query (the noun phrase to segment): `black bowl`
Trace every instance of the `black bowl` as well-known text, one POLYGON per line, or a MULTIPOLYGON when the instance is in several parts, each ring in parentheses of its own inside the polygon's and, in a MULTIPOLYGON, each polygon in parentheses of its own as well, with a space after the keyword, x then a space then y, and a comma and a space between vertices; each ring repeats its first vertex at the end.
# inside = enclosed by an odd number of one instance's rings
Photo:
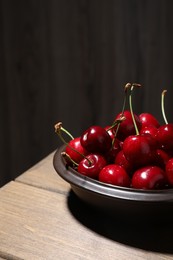
POLYGON ((62 178, 70 184, 73 191, 81 200, 89 205, 95 209, 103 211, 114 216, 118 216, 121 218, 135 219, 136 220, 142 217, 146 219, 163 220, 173 219, 173 189, 155 190, 141 190, 130 188, 126 188, 103 183, 80 174, 76 171, 70 167, 67 168, 65 161, 61 155, 61 153, 65 148, 64 144, 55 152, 53 160, 53 164, 56 171, 62 178))

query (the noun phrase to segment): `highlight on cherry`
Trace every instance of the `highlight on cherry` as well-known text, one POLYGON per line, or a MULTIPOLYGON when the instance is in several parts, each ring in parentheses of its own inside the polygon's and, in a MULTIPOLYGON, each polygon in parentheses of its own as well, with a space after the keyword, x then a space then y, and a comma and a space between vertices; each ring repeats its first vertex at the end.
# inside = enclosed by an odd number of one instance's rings
POLYGON ((65 148, 61 155, 64 159, 67 167, 71 167, 80 174, 89 178, 94 179, 102 183, 106 183, 110 185, 135 189, 148 190, 170 189, 173 188, 173 123, 169 122, 166 116, 165 107, 165 97, 168 90, 163 90, 161 94, 161 112, 164 123, 161 124, 153 114, 147 111, 137 114, 134 112, 133 103, 133 94, 135 90, 142 87, 139 83, 127 83, 124 87, 124 97, 121 110, 113 119, 112 121, 104 126, 96 125, 91 125, 79 136, 75 137, 63 126, 62 122, 56 123, 54 127, 55 131, 65 146, 65 148))

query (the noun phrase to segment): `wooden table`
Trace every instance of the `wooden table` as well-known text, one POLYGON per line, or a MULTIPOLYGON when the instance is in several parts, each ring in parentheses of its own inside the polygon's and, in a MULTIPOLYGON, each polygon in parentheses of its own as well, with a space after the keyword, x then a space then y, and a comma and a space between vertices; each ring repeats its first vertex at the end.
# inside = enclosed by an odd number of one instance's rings
POLYGON ((34 260, 39 259, 74 260, 90 259, 95 260, 112 260, 116 259, 120 260, 149 259, 173 259, 173 227, 168 227, 166 223, 162 225, 149 227, 143 223, 139 225, 128 223, 128 218, 126 223, 122 223, 92 211, 74 195, 70 188, 70 185, 60 178, 54 170, 52 163, 54 152, 13 181, 4 186, 0 190, 0 259, 25 259, 34 260))

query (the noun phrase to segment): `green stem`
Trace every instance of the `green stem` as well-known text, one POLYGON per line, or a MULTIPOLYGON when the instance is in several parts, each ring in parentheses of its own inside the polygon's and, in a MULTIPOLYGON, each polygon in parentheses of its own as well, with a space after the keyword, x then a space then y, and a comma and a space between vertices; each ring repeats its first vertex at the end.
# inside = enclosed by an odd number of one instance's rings
POLYGON ((62 126, 62 122, 57 122, 59 123, 55 124, 54 129, 55 127, 55 132, 58 133, 60 133, 62 131, 66 133, 70 138, 71 139, 73 140, 75 138, 69 133, 71 132, 69 132, 62 126))
POLYGON ((76 166, 78 167, 79 164, 74 161, 67 153, 63 152, 62 151, 61 155, 66 158, 76 166))
POLYGON ((61 130, 67 134, 71 139, 75 139, 74 138, 66 129, 61 126, 61 130))
POLYGON ((132 86, 130 90, 129 101, 130 110, 131 114, 135 129, 136 133, 136 135, 139 135, 139 132, 136 122, 133 111, 132 104, 132 94, 134 86, 132 83, 132 86))
MULTIPOLYGON (((121 117, 113 122, 112 126, 107 130, 114 128, 117 124, 116 133, 115 131, 114 139, 116 138, 121 122, 125 120, 124 113, 126 105, 127 99, 128 91, 131 87, 131 83, 127 83, 124 88, 124 94, 125 92, 124 98, 123 105, 121 113, 121 117)), ((114 141, 113 139, 113 143, 114 145, 114 141)))
POLYGON ((117 133, 121 122, 125 120, 126 118, 123 116, 121 117, 120 118, 115 120, 113 124, 106 130, 107 132, 112 129, 117 125, 116 131, 115 131, 113 140, 112 141, 112 148, 115 142, 117 133))
MULTIPOLYGON (((60 131, 55 132, 57 133, 62 142, 72 149, 74 152, 75 150, 75 149, 69 145, 67 141, 65 140, 60 131)), ((76 150, 76 152, 77 152, 77 151, 76 150)))
MULTIPOLYGON (((64 138, 61 133, 61 130, 67 134, 69 137, 69 135, 72 136, 67 130, 62 127, 62 123, 60 122, 56 124, 55 127, 55 133, 57 133, 62 142, 67 145, 70 149, 77 153, 88 161, 91 166, 92 163, 85 155, 81 153, 77 150, 75 149, 71 146, 69 144, 64 138)), ((72 139, 74 139, 73 136, 72 139)), ((72 159, 71 160, 72 162, 72 159)))
POLYGON ((124 99, 123 106, 121 114, 123 117, 125 109, 126 105, 127 96, 129 88, 130 90, 131 88, 131 83, 127 83, 124 88, 125 94, 124 99))
POLYGON ((119 124, 126 119, 124 116, 119 117, 121 118, 116 119, 113 123, 106 131, 108 131, 112 129, 117 125, 119 124))
POLYGON ((164 104, 164 98, 167 91, 168 90, 163 90, 161 96, 161 106, 163 118, 165 122, 165 124, 169 124, 168 123, 165 113, 164 104))
POLYGON ((89 159, 87 158, 82 154, 71 146, 69 144, 64 138, 61 133, 62 132, 56 132, 63 143, 67 145, 70 149, 82 156, 82 157, 87 159, 89 162, 90 163, 91 163, 89 159))
POLYGON ((117 133, 119 129, 121 122, 122 122, 126 119, 124 115, 123 116, 124 112, 123 110, 123 113, 121 117, 119 118, 121 119, 117 119, 117 127, 115 132, 115 136, 117 136, 117 133))

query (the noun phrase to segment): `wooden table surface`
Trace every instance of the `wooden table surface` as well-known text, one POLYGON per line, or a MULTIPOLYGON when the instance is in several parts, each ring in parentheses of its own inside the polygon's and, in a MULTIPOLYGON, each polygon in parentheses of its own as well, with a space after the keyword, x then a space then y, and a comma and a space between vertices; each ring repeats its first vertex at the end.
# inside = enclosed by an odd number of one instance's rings
POLYGON ((95 211, 94 212, 78 199, 71 190, 70 185, 58 176, 53 167, 52 161, 54 152, 13 181, 10 182, 0 189, 0 259, 27 259, 31 260, 42 259, 49 259, 64 260, 68 259, 81 260, 85 259, 100 260, 116 260, 155 259, 173 259, 173 227, 164 223, 158 226, 147 226, 147 224, 143 223, 137 225, 128 223, 128 218, 126 223, 112 219, 95 211))

